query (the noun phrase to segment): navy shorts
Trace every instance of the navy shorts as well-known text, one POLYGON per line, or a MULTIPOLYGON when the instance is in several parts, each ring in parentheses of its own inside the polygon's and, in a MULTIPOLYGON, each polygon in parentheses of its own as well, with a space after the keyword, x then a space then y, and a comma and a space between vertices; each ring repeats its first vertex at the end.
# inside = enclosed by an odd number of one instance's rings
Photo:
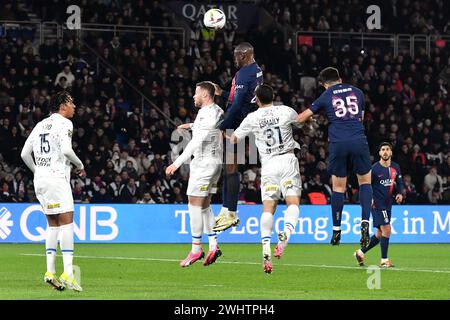
POLYGON ((391 221, 391 210, 381 209, 372 208, 373 226, 377 228, 381 227, 379 226, 389 225, 391 221))
POLYGON ((328 169, 329 174, 339 177, 348 177, 348 169, 355 173, 361 175, 367 174, 371 170, 372 164, 371 164, 369 147, 366 139, 360 139, 344 142, 332 142, 329 144, 328 169))

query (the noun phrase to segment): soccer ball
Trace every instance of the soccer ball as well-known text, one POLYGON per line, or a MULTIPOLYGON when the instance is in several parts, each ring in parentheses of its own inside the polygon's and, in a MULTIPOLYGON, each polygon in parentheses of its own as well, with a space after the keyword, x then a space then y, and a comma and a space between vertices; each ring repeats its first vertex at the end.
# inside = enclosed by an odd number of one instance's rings
POLYGON ((215 30, 219 30, 223 28, 225 25, 226 21, 226 17, 223 11, 219 9, 215 8, 208 10, 204 15, 203 23, 207 28, 215 30))

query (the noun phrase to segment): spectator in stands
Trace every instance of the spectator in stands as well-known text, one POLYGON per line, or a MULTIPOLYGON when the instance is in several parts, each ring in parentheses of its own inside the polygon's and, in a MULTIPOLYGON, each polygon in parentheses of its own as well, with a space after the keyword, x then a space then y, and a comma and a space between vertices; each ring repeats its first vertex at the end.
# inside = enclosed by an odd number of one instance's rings
POLYGON ((151 197, 150 193, 149 192, 145 192, 142 199, 137 201, 138 204, 154 204, 155 202, 151 197))
MULTIPOLYGON (((417 190, 423 190, 424 178, 429 166, 435 164, 439 167, 438 174, 445 180, 446 160, 449 156, 450 138, 448 93, 450 89, 446 71, 449 54, 448 48, 432 48, 429 53, 423 48, 416 48, 415 60, 406 51, 394 56, 390 46, 373 46, 362 55, 358 46, 349 46, 333 40, 329 47, 313 36, 311 45, 303 44, 293 56, 296 47, 264 50, 269 42, 285 43, 281 30, 273 33, 250 28, 246 35, 234 30, 204 35, 214 37, 214 41, 201 41, 199 32, 184 49, 179 38, 169 34, 156 35, 120 33, 115 37, 92 34, 84 38, 97 52, 113 62, 136 87, 143 78, 144 88, 149 90, 149 99, 157 105, 148 106, 118 75, 100 62, 98 70, 86 63, 89 54, 78 52, 76 39, 47 40, 39 49, 40 61, 35 55, 33 44, 23 34, 17 33, 15 39, 1 38, 0 63, 0 152, 6 174, 0 169, 0 186, 11 181, 7 176, 21 170, 22 163, 16 161, 9 145, 13 127, 17 127, 16 140, 27 137, 35 123, 48 115, 48 97, 54 93, 61 77, 66 77, 66 84, 73 94, 77 107, 74 125, 73 145, 84 162, 92 180, 98 175, 107 185, 107 192, 115 202, 118 197, 121 186, 128 183, 129 173, 125 172, 115 180, 127 161, 131 161, 138 175, 144 173, 155 194, 154 200, 161 203, 173 202, 174 185, 178 185, 184 195, 189 173, 185 166, 169 181, 160 174, 170 162, 167 154, 170 149, 169 138, 174 128, 169 119, 179 123, 192 122, 195 116, 190 92, 198 79, 220 80, 225 88, 230 86, 234 69, 232 57, 233 44, 245 38, 254 39, 260 65, 264 68, 265 81, 273 86, 278 95, 277 99, 301 111, 309 107, 312 99, 320 94, 321 90, 316 83, 317 70, 331 63, 341 70, 346 80, 362 88, 366 96, 365 124, 370 146, 377 146, 379 142, 389 139, 397 143, 396 155, 405 177, 408 173, 417 190), (288 60, 293 62, 278 64, 272 62, 288 60), (76 80, 66 76, 66 69, 76 80)), ((263 0, 259 4, 277 16, 279 22, 288 21, 299 30, 344 30, 365 31, 365 24, 356 23, 352 18, 365 9, 361 2, 348 6, 341 2, 331 5, 323 0, 314 1, 312 11, 308 6, 263 0)), ((172 18, 161 3, 155 2, 143 9, 139 2, 128 2, 120 10, 115 1, 107 5, 87 1, 83 19, 95 23, 135 23, 139 25, 172 25, 172 18), (103 16, 95 13, 110 11, 115 13, 103 16)), ((448 11, 449 4, 445 1, 424 0, 416 4, 414 9, 421 24, 413 24, 407 17, 412 14, 412 6, 403 8, 401 2, 396 1, 397 18, 383 20, 383 31, 407 33, 416 30, 430 32, 442 32, 447 25, 443 13, 448 11)), ((319 116, 318 121, 321 126, 312 136, 303 139, 309 150, 305 161, 300 161, 305 184, 309 185, 315 174, 319 163, 325 160, 327 145, 324 118, 319 116)), ((76 194, 79 202, 94 200, 96 187, 77 181, 76 194)), ((33 11, 42 14, 41 21, 54 19, 55 3, 45 1, 33 11)), ((248 190, 259 192, 258 178, 249 166, 243 165, 240 172, 248 175, 248 190)), ((23 179, 28 194, 33 198, 33 186, 29 171, 25 170, 23 179)), ((142 192, 137 192, 137 198, 143 197, 142 192)), ((320 182, 328 183, 323 176, 320 182)), ((219 97, 219 106, 224 104, 219 97)))
POLYGON ((442 178, 437 172, 437 168, 434 166, 429 169, 429 173, 424 177, 424 194, 426 194, 430 203, 437 203, 442 199, 443 187, 443 182, 442 178))
POLYGON ((119 202, 122 203, 136 203, 137 201, 137 189, 134 178, 129 178, 127 183, 122 185, 119 192, 119 202))
POLYGON ((72 73, 69 65, 65 65, 63 71, 57 74, 54 84, 56 86, 60 85, 61 86, 65 86, 66 88, 71 86, 75 79, 75 77, 72 73), (60 82, 61 77, 62 78, 65 78, 65 82, 60 82))

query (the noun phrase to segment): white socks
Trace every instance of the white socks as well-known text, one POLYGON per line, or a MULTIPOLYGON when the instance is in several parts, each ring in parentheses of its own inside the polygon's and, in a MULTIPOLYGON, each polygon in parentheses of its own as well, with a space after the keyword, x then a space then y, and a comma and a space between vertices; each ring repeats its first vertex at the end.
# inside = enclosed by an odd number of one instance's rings
POLYGON ((74 232, 73 223, 63 225, 59 227, 60 233, 60 246, 63 257, 64 271, 67 275, 72 276, 73 274, 73 260, 74 238, 74 232))
POLYGON ((209 242, 209 250, 213 249, 217 244, 217 237, 216 233, 212 230, 215 224, 214 215, 210 207, 207 208, 203 209, 202 210, 203 225, 204 231, 207 234, 209 242))
POLYGON ((192 241, 192 252, 194 253, 198 253, 201 249, 201 237, 202 235, 203 225, 202 208, 199 206, 195 206, 188 204, 189 211, 190 215, 190 222, 192 241))
POLYGON ((228 208, 224 207, 222 207, 219 213, 219 215, 227 215, 228 213, 228 208))
POLYGON ((48 226, 46 232, 46 242, 45 240, 46 248, 47 273, 48 272, 54 274, 56 273, 55 264, 57 247, 58 243, 58 236, 60 229, 60 227, 50 226, 48 226))
POLYGON ((261 237, 263 248, 263 255, 271 255, 270 244, 272 230, 274 221, 274 217, 272 213, 268 212, 262 212, 260 223, 261 237))
POLYGON ((284 217, 284 233, 285 231, 287 237, 287 241, 289 241, 290 237, 296 226, 299 218, 299 207, 296 205, 289 205, 285 212, 284 217))

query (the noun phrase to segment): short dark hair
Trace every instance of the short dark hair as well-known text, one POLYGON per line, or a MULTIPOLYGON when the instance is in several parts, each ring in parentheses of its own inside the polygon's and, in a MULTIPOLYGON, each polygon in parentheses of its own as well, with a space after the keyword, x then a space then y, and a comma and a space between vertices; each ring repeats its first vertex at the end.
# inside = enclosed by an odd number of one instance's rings
POLYGON ((256 96, 261 103, 264 104, 268 104, 274 101, 274 94, 273 90, 271 86, 264 84, 260 84, 262 85, 258 85, 256 89, 256 96))
POLYGON ((196 84, 196 87, 199 87, 207 91, 210 97, 214 98, 215 94, 215 88, 213 84, 211 82, 207 81, 203 81, 196 84))
POLYGON ((318 79, 321 84, 323 84, 331 82, 335 82, 339 80, 340 78, 339 72, 336 68, 332 67, 328 67, 324 69, 319 73, 318 79))
POLYGON ((391 150, 392 152, 393 148, 393 147, 391 143, 389 142, 385 142, 387 141, 383 142, 382 142, 379 146, 378 150, 380 151, 383 146, 388 146, 391 150))
POLYGON ((62 105, 72 100, 72 98, 69 92, 65 91, 60 91, 51 97, 50 102, 50 107, 52 112, 58 112, 60 109, 61 105, 62 105))

